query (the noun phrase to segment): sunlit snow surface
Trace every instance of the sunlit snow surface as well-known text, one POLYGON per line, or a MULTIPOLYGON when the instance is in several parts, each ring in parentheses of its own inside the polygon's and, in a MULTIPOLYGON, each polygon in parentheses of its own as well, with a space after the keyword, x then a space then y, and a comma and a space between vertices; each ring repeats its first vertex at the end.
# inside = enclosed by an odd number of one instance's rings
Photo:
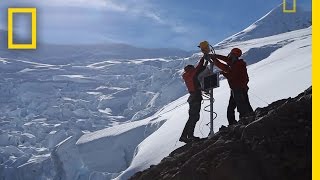
POLYGON ((280 4, 264 16, 259 19, 251 25, 243 30, 227 38, 219 43, 222 46, 227 44, 231 42, 245 41, 251 39, 263 38, 268 36, 275 35, 299 29, 306 28, 312 25, 311 18, 311 12, 305 11, 298 6, 295 13, 283 13, 283 4, 280 4))
MULTIPOLYGON (((276 100, 295 96, 304 90, 311 86, 311 28, 306 29, 271 37, 249 41, 234 45, 242 47, 245 51, 253 47, 264 46, 269 43, 273 43, 286 41, 291 43, 285 45, 275 51, 267 58, 259 62, 248 67, 250 79, 249 88, 250 86, 249 95, 253 108, 263 107, 276 100)), ((126 179, 138 171, 148 168, 150 165, 159 163, 161 159, 167 156, 171 152, 185 143, 177 142, 188 117, 188 104, 185 103, 188 97, 188 94, 165 107, 162 111, 171 111, 164 114, 157 113, 152 117, 149 123, 153 124, 157 122, 162 122, 164 118, 166 121, 159 129, 143 140, 136 147, 133 159, 128 167, 118 177, 118 179, 126 179)), ((218 116, 214 123, 214 130, 216 133, 221 125, 227 125, 226 110, 230 93, 226 80, 221 82, 221 87, 214 91, 215 102, 214 109, 218 116)), ((202 110, 200 119, 195 129, 195 136, 206 137, 209 132, 209 127, 205 125, 209 122, 209 113, 202 110)), ((82 144, 88 136, 84 134, 78 142, 79 149, 90 144, 103 139, 110 141, 119 137, 107 136, 82 144)), ((124 146, 132 141, 117 141, 118 147, 122 144, 124 146)), ((224 54, 233 46, 231 45, 228 49, 219 51, 224 54)), ((207 100, 202 106, 203 107, 209 104, 207 100)), ((107 156, 117 156, 116 152, 107 156)), ((99 147, 103 149, 109 150, 109 147, 99 147)), ((129 133, 129 131, 122 134, 123 135, 129 133)), ((136 131, 134 128, 130 131, 136 131)), ((149 121, 147 119, 141 121, 149 121)), ((118 156, 120 160, 122 156, 118 156)))

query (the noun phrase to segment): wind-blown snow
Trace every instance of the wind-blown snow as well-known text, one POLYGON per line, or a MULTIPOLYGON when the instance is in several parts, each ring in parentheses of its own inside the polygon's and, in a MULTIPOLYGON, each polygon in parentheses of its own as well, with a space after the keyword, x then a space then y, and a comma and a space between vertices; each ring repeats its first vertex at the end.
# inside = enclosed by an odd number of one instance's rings
POLYGON ((296 13, 283 13, 283 4, 281 4, 272 10, 264 16, 242 31, 235 34, 217 44, 220 45, 225 45, 232 42, 241 41, 245 41, 247 40, 261 38, 274 35, 301 29, 311 26, 311 12, 305 11, 297 7, 296 13))

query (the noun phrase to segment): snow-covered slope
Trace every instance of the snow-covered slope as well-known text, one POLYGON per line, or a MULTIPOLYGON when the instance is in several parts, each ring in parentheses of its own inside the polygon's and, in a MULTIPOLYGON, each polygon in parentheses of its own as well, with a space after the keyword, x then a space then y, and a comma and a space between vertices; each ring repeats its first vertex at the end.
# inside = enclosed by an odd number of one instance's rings
MULTIPOLYGON (((187 120, 188 116, 188 105, 186 102, 188 94, 168 105, 154 115, 146 119, 132 123, 127 123, 126 125, 116 126, 96 132, 83 135, 78 141, 77 145, 84 164, 92 164, 91 160, 96 160, 95 167, 89 166, 90 171, 105 171, 113 174, 99 173, 95 172, 95 177, 126 179, 135 173, 149 167, 150 165, 159 163, 161 159, 165 157, 175 149, 183 145, 178 139, 187 120), (160 127, 156 124, 162 124, 160 127)), ((304 29, 269 37, 230 44, 226 49, 221 49, 218 53, 224 54, 235 46, 242 47, 244 51, 254 48, 258 51, 259 47, 265 47, 271 44, 278 44, 280 47, 263 60, 248 67, 250 79, 249 88, 250 86, 249 94, 251 102, 254 108, 262 107, 276 100, 296 95, 311 85, 311 28, 304 29)), ((226 111, 229 95, 229 88, 226 81, 222 80, 221 87, 215 90, 214 94, 215 100, 214 109, 218 116, 214 123, 214 129, 216 133, 221 125, 227 125, 226 111)), ((209 129, 206 125, 209 119, 209 114, 202 110, 201 113, 201 118, 195 129, 195 135, 202 137, 208 136, 209 129)), ((209 105, 206 101, 202 106, 209 105)), ((261 48, 260 51, 265 50, 261 48)))
MULTIPOLYGON (((281 4, 272 10, 264 16, 255 22, 247 28, 233 35, 217 44, 220 45, 225 45, 231 42, 241 41, 245 41, 247 40, 260 38, 292 31, 302 29, 311 26, 311 12, 305 11, 298 7, 296 13, 283 13, 283 4, 281 4)), ((291 5, 287 5, 289 10, 291 5)))

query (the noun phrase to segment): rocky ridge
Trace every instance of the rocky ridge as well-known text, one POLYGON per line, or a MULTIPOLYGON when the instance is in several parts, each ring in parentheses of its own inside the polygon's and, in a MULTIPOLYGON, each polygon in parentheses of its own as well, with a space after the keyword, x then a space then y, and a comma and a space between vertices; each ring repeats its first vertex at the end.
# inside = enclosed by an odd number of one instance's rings
POLYGON ((311 179, 312 115, 312 89, 311 87, 304 92, 293 98, 279 100, 266 107, 256 109, 253 116, 242 119, 235 125, 227 127, 221 127, 219 131, 210 138, 187 144, 175 150, 167 157, 162 160, 158 165, 152 166, 148 169, 137 173, 130 178, 134 180, 166 179, 187 180, 203 179, 228 180, 268 180, 266 179, 280 180, 291 179, 289 180, 311 179))

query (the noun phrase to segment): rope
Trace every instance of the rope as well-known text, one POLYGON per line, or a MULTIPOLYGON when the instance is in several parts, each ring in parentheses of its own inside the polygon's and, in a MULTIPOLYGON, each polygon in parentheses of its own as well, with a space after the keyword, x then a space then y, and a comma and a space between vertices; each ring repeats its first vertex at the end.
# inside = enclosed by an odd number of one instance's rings
POLYGON ((180 140, 176 140, 174 147, 175 148, 177 144, 177 142, 180 140))
MULTIPOLYGON (((188 102, 184 102, 184 103, 178 105, 171 109, 166 111, 159 114, 154 118, 150 119, 147 124, 151 124, 150 123, 153 119, 158 118, 162 115, 168 112, 170 112, 187 103, 188 102)), ((144 138, 146 135, 146 131, 148 126, 146 124, 144 131, 144 138)), ((166 108, 164 107, 158 112, 160 112, 166 108)))
POLYGON ((269 103, 256 95, 254 93, 250 92, 248 93, 254 96, 262 102, 263 102, 268 105, 271 105, 269 103))
MULTIPOLYGON (((164 112, 160 113, 157 117, 158 117, 168 112, 170 112, 178 108, 179 107, 180 107, 188 102, 185 102, 181 104, 176 106, 173 108, 164 112)), ((158 112, 160 112, 166 107, 164 107, 158 112)))

